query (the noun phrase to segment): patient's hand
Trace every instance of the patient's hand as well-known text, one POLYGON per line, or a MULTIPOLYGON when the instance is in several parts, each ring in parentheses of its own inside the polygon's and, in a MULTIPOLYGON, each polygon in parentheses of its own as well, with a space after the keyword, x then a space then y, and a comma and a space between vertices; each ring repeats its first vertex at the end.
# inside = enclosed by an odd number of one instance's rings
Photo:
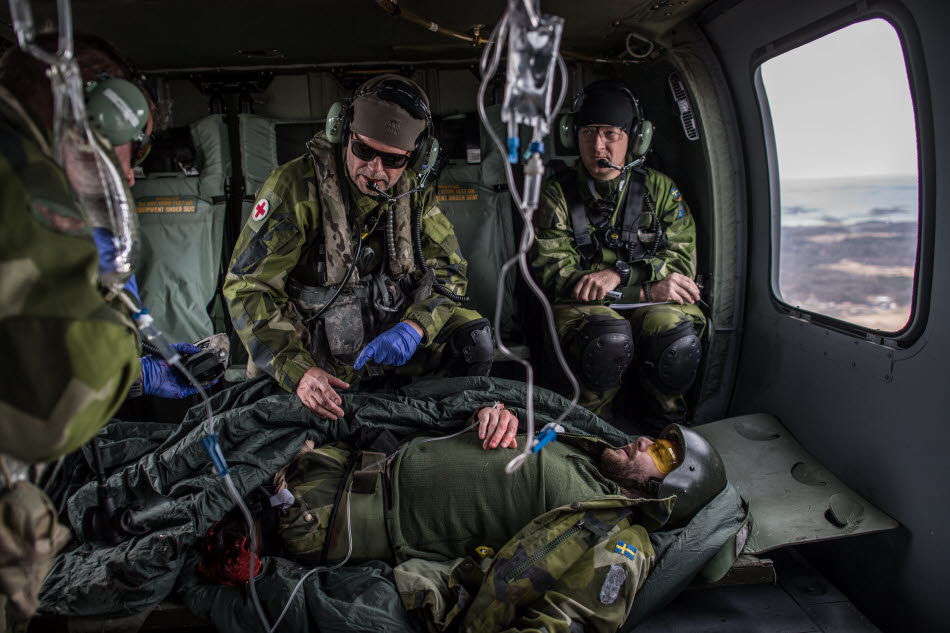
POLYGON ((296 394, 305 406, 318 415, 333 420, 343 417, 344 413, 341 407, 342 400, 335 389, 347 389, 350 385, 318 367, 310 367, 302 377, 296 388, 296 394))
POLYGON ((503 404, 499 403, 496 407, 484 407, 476 411, 475 418, 479 420, 478 435, 483 441, 483 450, 498 448, 517 448, 517 441, 516 436, 518 428, 518 419, 514 414, 504 408, 503 404))

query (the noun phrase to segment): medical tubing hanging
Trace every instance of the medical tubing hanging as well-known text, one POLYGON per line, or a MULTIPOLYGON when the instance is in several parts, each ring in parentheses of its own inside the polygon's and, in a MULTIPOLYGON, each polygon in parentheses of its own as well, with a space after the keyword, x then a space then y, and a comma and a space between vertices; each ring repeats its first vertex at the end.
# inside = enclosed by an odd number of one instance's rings
POLYGON ((57 0, 59 41, 57 52, 53 54, 36 45, 33 15, 30 0, 10 0, 9 5, 14 29, 20 49, 47 65, 53 106, 52 133, 52 151, 54 159, 64 170, 72 188, 80 202, 79 206, 88 225, 108 229, 111 233, 115 246, 102 278, 103 286, 117 294, 131 275, 138 244, 137 220, 129 189, 102 137, 93 131, 86 112, 85 95, 80 69, 74 57, 72 14, 69 0, 57 0))
MULTIPOLYGON (((413 252, 414 259, 417 266, 424 275, 430 270, 423 255, 421 229, 422 202, 420 201, 413 209, 411 217, 411 232, 413 252)), ((470 301, 470 297, 466 295, 460 295, 453 292, 445 285, 435 281, 432 286, 432 290, 458 303, 466 303, 470 301)))
MULTIPOLYGON (((558 361, 572 385, 573 396, 569 407, 564 410, 553 424, 559 424, 579 400, 580 387, 567 362, 557 336, 552 307, 541 289, 532 278, 527 261, 527 255, 534 241, 533 214, 538 204, 543 166, 541 155, 543 147, 536 118, 530 149, 531 153, 525 172, 525 197, 519 195, 510 161, 503 161, 510 194, 522 217, 524 226, 518 252, 503 265, 500 272, 496 300, 495 330, 498 347, 505 355, 523 366, 526 373, 526 425, 529 438, 522 453, 510 462, 506 468, 508 475, 517 470, 532 453, 537 442, 534 438, 534 400, 533 367, 529 362, 515 355, 504 343, 500 336, 504 281, 511 267, 517 264, 528 287, 541 303, 558 361)), ((519 0, 510 0, 508 8, 492 33, 481 59, 480 67, 482 81, 479 87, 477 106, 481 122, 502 156, 512 153, 496 134, 487 116, 484 103, 488 85, 497 71, 501 56, 501 48, 509 32, 512 9, 527 11, 527 5, 519 0)), ((550 129, 550 122, 556 112, 560 110, 567 92, 567 70, 562 58, 555 52, 555 59, 561 75, 561 92, 554 108, 550 109, 550 88, 545 100, 544 127, 550 129)), ((513 115, 509 127, 509 131, 518 132, 513 115)))
MULTIPOLYGON (((200 441, 208 454, 217 475, 224 480, 226 490, 234 503, 240 510, 247 526, 250 542, 250 549, 253 553, 257 548, 256 534, 250 512, 241 496, 238 492, 229 473, 229 468, 214 431, 214 418, 210 399, 202 386, 192 374, 185 368, 180 355, 168 341, 146 309, 138 307, 126 293, 121 293, 117 296, 123 301, 133 314, 133 318, 142 335, 149 344, 160 352, 168 364, 179 371, 197 391, 202 400, 206 415, 204 434, 200 441)), ((249 591, 255 611, 265 631, 270 631, 270 626, 256 592, 255 581, 254 556, 249 556, 249 591)))

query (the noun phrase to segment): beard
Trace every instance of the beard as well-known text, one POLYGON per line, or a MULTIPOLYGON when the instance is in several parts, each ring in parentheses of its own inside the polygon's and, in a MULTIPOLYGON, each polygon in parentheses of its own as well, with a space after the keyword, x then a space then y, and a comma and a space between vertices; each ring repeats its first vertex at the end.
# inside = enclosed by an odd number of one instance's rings
POLYGON ((650 474, 634 461, 629 459, 625 454, 618 456, 619 450, 607 448, 600 454, 599 469, 602 475, 620 486, 622 493, 631 498, 654 497, 656 485, 650 474))
MULTIPOLYGON (((375 181, 378 188, 384 191, 388 190, 393 184, 389 182, 388 176, 385 171, 376 172, 369 168, 365 167, 357 170, 356 175, 357 177, 362 176, 369 181, 375 181)), ((363 192, 373 196, 377 195, 371 188, 370 190, 368 181, 366 184, 367 189, 363 192)), ((361 190, 364 187, 360 186, 361 190)))

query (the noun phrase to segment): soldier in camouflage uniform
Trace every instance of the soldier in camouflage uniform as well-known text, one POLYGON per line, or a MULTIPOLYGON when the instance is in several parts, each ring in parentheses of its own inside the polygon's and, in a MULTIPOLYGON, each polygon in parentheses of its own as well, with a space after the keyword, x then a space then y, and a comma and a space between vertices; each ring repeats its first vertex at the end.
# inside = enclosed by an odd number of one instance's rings
MULTIPOLYGON (((181 397, 188 394, 165 362, 150 356, 140 358, 139 337, 127 309, 114 297, 105 298, 98 279, 104 255, 92 235, 69 178, 53 157, 53 97, 44 64, 16 48, 7 51, 0 62, 0 234, 0 337, 6 371, 0 383, 0 518, 0 631, 8 617, 26 618, 36 610, 38 590, 49 570, 53 556, 70 539, 69 531, 56 521, 57 512, 45 494, 28 480, 40 468, 29 466, 51 460, 77 449, 105 424, 136 386, 139 392, 159 395, 155 377, 181 397)), ((75 37, 75 58, 85 81, 99 79, 102 72, 116 78, 131 77, 131 69, 109 44, 92 36, 75 37)), ((134 181, 132 159, 136 152, 132 142, 112 146, 115 162, 130 184, 134 181)), ((37 37, 38 45, 55 51, 58 39, 54 35, 37 37)), ((139 133, 148 129, 151 115, 140 120, 139 133)))
POLYGON ((696 304, 701 295, 695 282, 696 250, 695 223, 677 187, 668 176, 649 168, 618 169, 647 153, 651 131, 631 92, 619 82, 601 80, 587 87, 573 118, 580 158, 574 169, 560 172, 544 189, 537 220, 537 239, 532 263, 536 276, 554 304, 557 331, 581 383, 581 404, 597 413, 616 396, 626 369, 635 361, 638 381, 648 401, 644 417, 682 422, 687 412, 683 395, 694 381, 701 357, 700 338, 706 318, 696 304), (671 303, 645 306, 621 312, 608 308, 610 303, 671 303), (622 299, 607 299, 609 290, 622 293, 622 299))
POLYGON ((618 449, 595 437, 563 433, 511 476, 504 473, 511 452, 485 449, 512 447, 518 422, 512 411, 497 406, 476 411, 480 431, 435 439, 416 437, 400 444, 378 440, 361 452, 342 442, 316 447, 305 447, 278 476, 277 487, 288 486, 296 501, 279 522, 286 551, 307 565, 337 564, 349 554, 348 563, 379 559, 395 566, 395 580, 405 606, 425 618, 430 630, 500 631, 545 630, 551 633, 617 630, 629 615, 635 597, 655 564, 649 531, 682 527, 727 485, 719 455, 699 434, 678 425, 670 425, 655 442, 645 437, 618 449))
POLYGON ((317 414, 333 420, 343 415, 338 390, 359 379, 357 372, 370 360, 407 375, 488 375, 493 347, 489 323, 476 312, 458 307, 467 287, 465 262, 451 224, 438 207, 432 186, 416 191, 419 177, 409 166, 432 133, 427 97, 415 83, 395 75, 382 75, 361 86, 340 116, 328 116, 328 132, 319 132, 307 145, 308 153, 276 169, 262 187, 252 213, 237 243, 223 288, 235 327, 248 349, 253 365, 269 374, 317 414), (414 235, 412 213, 420 215, 418 234, 414 235))

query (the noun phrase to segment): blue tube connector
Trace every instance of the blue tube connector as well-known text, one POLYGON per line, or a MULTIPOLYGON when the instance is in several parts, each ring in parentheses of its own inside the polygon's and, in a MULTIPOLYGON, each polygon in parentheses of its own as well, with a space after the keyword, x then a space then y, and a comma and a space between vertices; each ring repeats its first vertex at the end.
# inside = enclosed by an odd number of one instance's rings
POLYGON ((535 141, 530 144, 529 151, 531 153, 543 154, 544 150, 544 145, 543 141, 535 141))
POLYGON ((532 449, 532 453, 538 453, 543 447, 552 442, 557 440, 557 431, 556 426, 552 423, 550 423, 544 427, 537 437, 534 445, 532 449))
POLYGON ((519 160, 520 137, 510 137, 507 139, 508 157, 509 163, 513 164, 517 164, 519 160))
POLYGON ((209 455, 216 471, 218 475, 223 477, 228 474, 229 470, 225 459, 218 443, 216 434, 211 434, 202 438, 201 441, 209 455))

